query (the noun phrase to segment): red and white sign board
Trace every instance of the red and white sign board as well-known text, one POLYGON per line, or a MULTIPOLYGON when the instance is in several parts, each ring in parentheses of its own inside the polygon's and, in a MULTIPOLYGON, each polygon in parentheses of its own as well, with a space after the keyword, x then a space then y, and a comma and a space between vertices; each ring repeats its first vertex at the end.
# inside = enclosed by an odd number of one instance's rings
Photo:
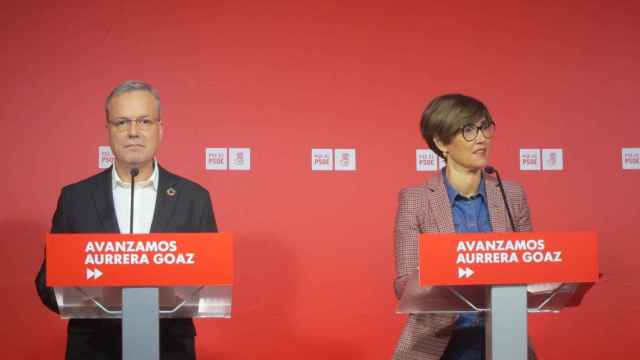
POLYGON ((47 265, 47 285, 60 287, 71 286, 186 286, 209 285, 231 285, 233 281, 233 239, 230 233, 178 233, 124 234, 101 233, 99 234, 48 234, 46 241, 47 265))
POLYGON ((420 282, 421 286, 440 285, 479 285, 502 284, 523 284, 565 282, 577 283, 582 282, 595 282, 598 278, 597 243, 597 233, 589 231, 575 232, 509 232, 422 234, 420 240, 420 282))

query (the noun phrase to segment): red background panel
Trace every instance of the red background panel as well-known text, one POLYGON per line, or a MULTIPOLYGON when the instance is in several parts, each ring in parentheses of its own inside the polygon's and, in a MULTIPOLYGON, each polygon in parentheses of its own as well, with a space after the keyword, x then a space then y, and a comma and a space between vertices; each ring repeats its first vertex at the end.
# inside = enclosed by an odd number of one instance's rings
POLYGON ((422 183, 432 174, 415 172, 415 149, 424 147, 418 129, 419 116, 430 99, 445 92, 464 92, 484 100, 498 124, 491 160, 505 178, 521 181, 527 191, 536 231, 595 230, 600 234, 600 265, 605 277, 587 296, 580 307, 557 314, 531 316, 530 333, 542 359, 607 359, 640 357, 634 319, 640 315, 637 255, 640 251, 638 223, 640 171, 621 171, 621 147, 640 147, 637 98, 640 88, 640 33, 637 26, 640 3, 593 1, 490 2, 376 1, 56 1, 23 0, 4 4, 0 15, 1 73, 0 138, 1 169, 0 239, 3 325, 0 332, 2 358, 34 359, 63 357, 66 324, 38 302, 33 283, 60 187, 96 172, 97 146, 106 144, 103 105, 108 92, 123 79, 145 79, 159 88, 163 100, 165 135, 159 158, 164 167, 200 183, 211 191, 220 229, 234 232, 237 248, 233 319, 198 321, 198 355, 204 359, 389 359, 405 318, 394 313, 393 226, 399 188, 422 183), (251 172, 204 170, 204 147, 251 147, 251 172), (357 148, 357 172, 310 172, 310 148, 357 148), (518 157, 519 148, 564 148, 565 171, 520 172, 518 157))

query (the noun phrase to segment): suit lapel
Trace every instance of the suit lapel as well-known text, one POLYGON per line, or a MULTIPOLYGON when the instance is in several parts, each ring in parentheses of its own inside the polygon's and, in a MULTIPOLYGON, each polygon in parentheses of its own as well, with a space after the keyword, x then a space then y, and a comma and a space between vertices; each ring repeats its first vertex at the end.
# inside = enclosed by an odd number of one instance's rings
POLYGON ((169 232, 168 224, 174 212, 178 197, 180 196, 179 190, 176 186, 178 179, 176 176, 168 172, 158 165, 159 167, 159 179, 158 190, 156 200, 156 204, 150 232, 169 232))
POLYGON ((113 202, 112 179, 112 166, 106 170, 97 178, 95 190, 93 196, 98 217, 104 228, 105 232, 112 233, 119 233, 120 231, 115 212, 114 202, 113 202))
POLYGON ((503 232, 508 231, 507 229, 506 212, 504 206, 504 202, 496 179, 485 174, 484 177, 487 200, 487 204, 489 212, 490 220, 494 232, 503 232))
POLYGON ((437 226, 438 232, 442 232, 446 233, 455 232, 455 228, 453 222, 453 216, 451 207, 442 175, 438 175, 430 179, 426 184, 427 190, 427 201, 429 205, 437 226))

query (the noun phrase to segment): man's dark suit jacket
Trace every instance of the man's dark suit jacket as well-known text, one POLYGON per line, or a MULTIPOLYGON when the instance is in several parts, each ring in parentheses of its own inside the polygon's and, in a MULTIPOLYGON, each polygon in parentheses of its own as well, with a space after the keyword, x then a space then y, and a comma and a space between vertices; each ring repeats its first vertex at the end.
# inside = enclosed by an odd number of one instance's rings
MULTIPOLYGON (((110 168, 98 174, 62 189, 52 221, 51 233, 120 233, 113 201, 112 188, 112 169, 110 168)), ((159 166, 159 179, 156 203, 150 232, 218 232, 209 194, 207 190, 195 183, 171 173, 159 166)), ((121 320, 87 319, 71 319, 68 324, 67 359, 119 359, 121 355, 121 320)), ((184 359, 195 358, 194 342, 195 330, 192 319, 160 319, 161 359, 184 359), (184 351, 193 352, 193 357, 180 355, 184 351)), ((46 257, 36 278, 36 288, 41 300, 48 308, 57 313, 58 309, 53 289, 46 286, 46 257)))

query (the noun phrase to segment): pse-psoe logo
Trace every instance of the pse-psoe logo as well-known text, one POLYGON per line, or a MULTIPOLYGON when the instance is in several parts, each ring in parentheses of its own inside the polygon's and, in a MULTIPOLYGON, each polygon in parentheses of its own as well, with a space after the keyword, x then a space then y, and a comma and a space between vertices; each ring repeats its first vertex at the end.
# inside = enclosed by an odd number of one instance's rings
POLYGON ((228 165, 230 170, 241 170, 246 171, 251 169, 251 148, 229 148, 229 155, 228 153, 229 158, 228 165))
POLYGON ((622 148, 622 168, 625 170, 640 170, 640 148, 622 148))
POLYGON ((540 149, 520 149, 520 170, 527 171, 536 171, 541 169, 540 153, 540 149))
POLYGON ((356 171, 356 149, 335 149, 334 151, 335 161, 334 165, 335 171, 356 171))
POLYGON ((549 171, 559 171, 563 170, 563 149, 542 149, 542 169, 549 171))
POLYGON ((205 155, 205 168, 208 170, 227 170, 227 148, 206 148, 205 155))
POLYGON ((430 149, 416 149, 416 171, 436 171, 443 168, 446 164, 445 159, 441 158, 434 152, 430 149))
POLYGON ((244 170, 246 171, 251 169, 251 148, 224 148, 206 148, 205 155, 205 168, 208 170, 244 170))
POLYGON ((356 164, 356 149, 342 149, 320 148, 313 148, 311 151, 311 167, 312 171, 355 171, 357 167, 356 164))
POLYGON ((311 152, 311 165, 312 171, 333 171, 333 150, 326 148, 314 148, 311 152))
POLYGON ((98 167, 101 169, 105 169, 109 167, 113 164, 114 158, 110 146, 99 146, 98 149, 98 167))
POLYGON ((560 171, 564 169, 563 149, 557 148, 550 148, 548 149, 520 149, 520 170, 527 171, 537 171, 541 170, 548 171, 560 171))

